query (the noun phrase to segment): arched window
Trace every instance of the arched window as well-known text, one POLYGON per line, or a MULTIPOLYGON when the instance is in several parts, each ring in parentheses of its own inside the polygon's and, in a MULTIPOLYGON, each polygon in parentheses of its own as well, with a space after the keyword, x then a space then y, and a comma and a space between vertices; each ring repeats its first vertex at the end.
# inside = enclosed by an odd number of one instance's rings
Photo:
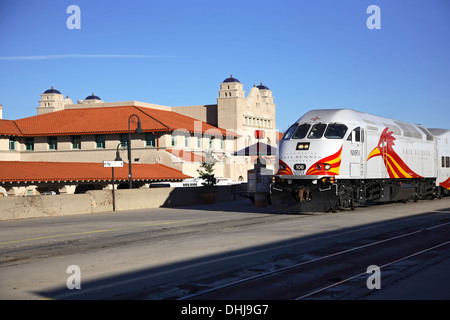
POLYGON ((250 136, 247 136, 246 143, 246 147, 250 146, 252 142, 252 140, 250 136))

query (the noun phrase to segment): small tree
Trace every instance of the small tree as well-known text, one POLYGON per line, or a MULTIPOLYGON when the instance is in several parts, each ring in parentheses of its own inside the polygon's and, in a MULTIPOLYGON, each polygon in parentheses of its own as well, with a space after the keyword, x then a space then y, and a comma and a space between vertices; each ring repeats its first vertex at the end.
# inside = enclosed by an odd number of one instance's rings
POLYGON ((214 161, 203 161, 200 167, 200 169, 197 169, 200 178, 204 180, 203 184, 207 192, 210 192, 214 190, 214 186, 216 185, 217 181, 213 172, 214 170, 214 165, 215 165, 214 161))

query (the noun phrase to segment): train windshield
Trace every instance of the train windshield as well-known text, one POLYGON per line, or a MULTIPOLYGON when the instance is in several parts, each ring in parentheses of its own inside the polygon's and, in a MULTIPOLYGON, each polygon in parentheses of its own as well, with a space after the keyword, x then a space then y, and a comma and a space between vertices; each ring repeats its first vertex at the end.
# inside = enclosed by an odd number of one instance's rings
POLYGON ((332 139, 343 139, 347 130, 348 129, 346 125, 342 124, 338 124, 334 123, 335 124, 329 124, 326 130, 325 134, 325 138, 332 139))
POLYGON ((298 125, 296 122, 295 124, 294 124, 290 127, 289 128, 284 134, 283 138, 281 139, 285 140, 289 140, 292 136, 294 132, 298 125))
POLYGON ((305 124, 300 124, 295 131, 292 137, 294 139, 301 139, 305 138, 305 137, 309 130, 311 126, 312 125, 308 124, 304 123, 305 124))
POLYGON ((313 126, 308 136, 309 139, 319 139, 322 137, 326 127, 327 127, 327 125, 322 123, 318 123, 313 126))
POLYGON ((318 123, 313 125, 306 123, 299 124, 297 123, 291 126, 285 133, 282 139, 284 140, 295 139, 303 139, 307 136, 308 139, 319 139, 323 137, 330 139, 343 139, 348 129, 346 125, 342 124, 332 123, 333 124, 318 123))

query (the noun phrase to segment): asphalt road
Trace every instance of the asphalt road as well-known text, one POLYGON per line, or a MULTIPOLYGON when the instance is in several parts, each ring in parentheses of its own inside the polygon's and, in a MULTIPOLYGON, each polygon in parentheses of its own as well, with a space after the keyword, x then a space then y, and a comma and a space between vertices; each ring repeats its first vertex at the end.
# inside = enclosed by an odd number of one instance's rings
MULTIPOLYGON (((445 224, 450 214, 450 198, 406 204, 399 203, 361 208, 351 211, 299 215, 289 214, 277 214, 274 207, 256 208, 247 200, 179 208, 165 208, 98 214, 45 218, 0 222, 0 299, 177 299, 213 286, 288 265, 299 259, 308 259, 319 252, 340 251, 342 247, 409 230, 445 224)), ((382 273, 382 289, 359 292, 341 299, 450 299, 448 245, 432 257, 396 274, 396 268, 389 270, 389 278, 382 273)), ((442 232, 436 242, 450 241, 450 233, 442 232)), ((255 293, 252 299, 261 296, 255 293)))

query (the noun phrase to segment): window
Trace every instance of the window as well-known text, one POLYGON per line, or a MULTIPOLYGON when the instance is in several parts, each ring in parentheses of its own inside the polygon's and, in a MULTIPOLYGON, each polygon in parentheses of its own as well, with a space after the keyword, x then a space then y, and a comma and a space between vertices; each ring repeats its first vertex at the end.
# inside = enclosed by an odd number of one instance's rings
POLYGON ((48 137, 48 146, 49 150, 57 150, 57 137, 53 136, 49 136, 51 137, 48 137))
POLYGON ((148 147, 155 147, 156 145, 156 138, 155 134, 151 133, 146 133, 145 140, 145 145, 148 147))
POLYGON ((329 124, 325 133, 325 138, 332 139, 343 139, 347 130, 348 129, 346 125, 342 124, 338 124, 334 123, 335 124, 329 124))
POLYGON ((15 139, 14 137, 10 137, 9 140, 9 150, 15 150, 15 139))
POLYGON ((72 149, 81 149, 81 136, 79 135, 76 135, 72 136, 72 149))
POLYGON ((25 149, 28 151, 33 151, 34 149, 34 138, 30 137, 32 138, 26 138, 25 141, 25 149))
POLYGON ((288 128, 284 134, 282 139, 285 140, 289 140, 292 136, 294 132, 298 125, 299 124, 293 124, 292 126, 288 128))
POLYGON ((320 139, 323 135, 324 132, 327 125, 326 124, 318 123, 313 126, 308 136, 309 139, 320 139))
POLYGON ((356 127, 349 135, 347 139, 347 141, 352 141, 352 136, 355 136, 354 142, 363 142, 362 131, 360 127, 356 127))
POLYGON ((171 138, 171 146, 176 146, 176 136, 172 135, 171 138))
POLYGON ((305 124, 300 124, 295 131, 295 132, 292 137, 294 139, 304 139, 309 130, 311 126, 312 125, 308 124, 304 123, 305 124))
POLYGON ((185 147, 189 147, 189 142, 190 136, 189 135, 185 135, 184 138, 185 143, 185 147))
POLYGON ((450 168, 450 157, 448 156, 443 156, 441 157, 442 161, 442 168, 450 168))
POLYGON ((197 148, 201 148, 201 143, 202 145, 201 141, 202 143, 201 139, 202 138, 197 136, 197 148))
POLYGON ((214 138, 215 137, 211 137, 209 140, 209 148, 212 149, 213 148, 214 138))
POLYGON ((121 147, 127 147, 128 145, 128 135, 127 133, 123 133, 120 135, 120 139, 121 147))
MULTIPOLYGON (((105 148, 105 135, 101 134, 100 135, 96 135, 96 148, 105 148)), ((122 143, 122 140, 121 141, 122 143)))

